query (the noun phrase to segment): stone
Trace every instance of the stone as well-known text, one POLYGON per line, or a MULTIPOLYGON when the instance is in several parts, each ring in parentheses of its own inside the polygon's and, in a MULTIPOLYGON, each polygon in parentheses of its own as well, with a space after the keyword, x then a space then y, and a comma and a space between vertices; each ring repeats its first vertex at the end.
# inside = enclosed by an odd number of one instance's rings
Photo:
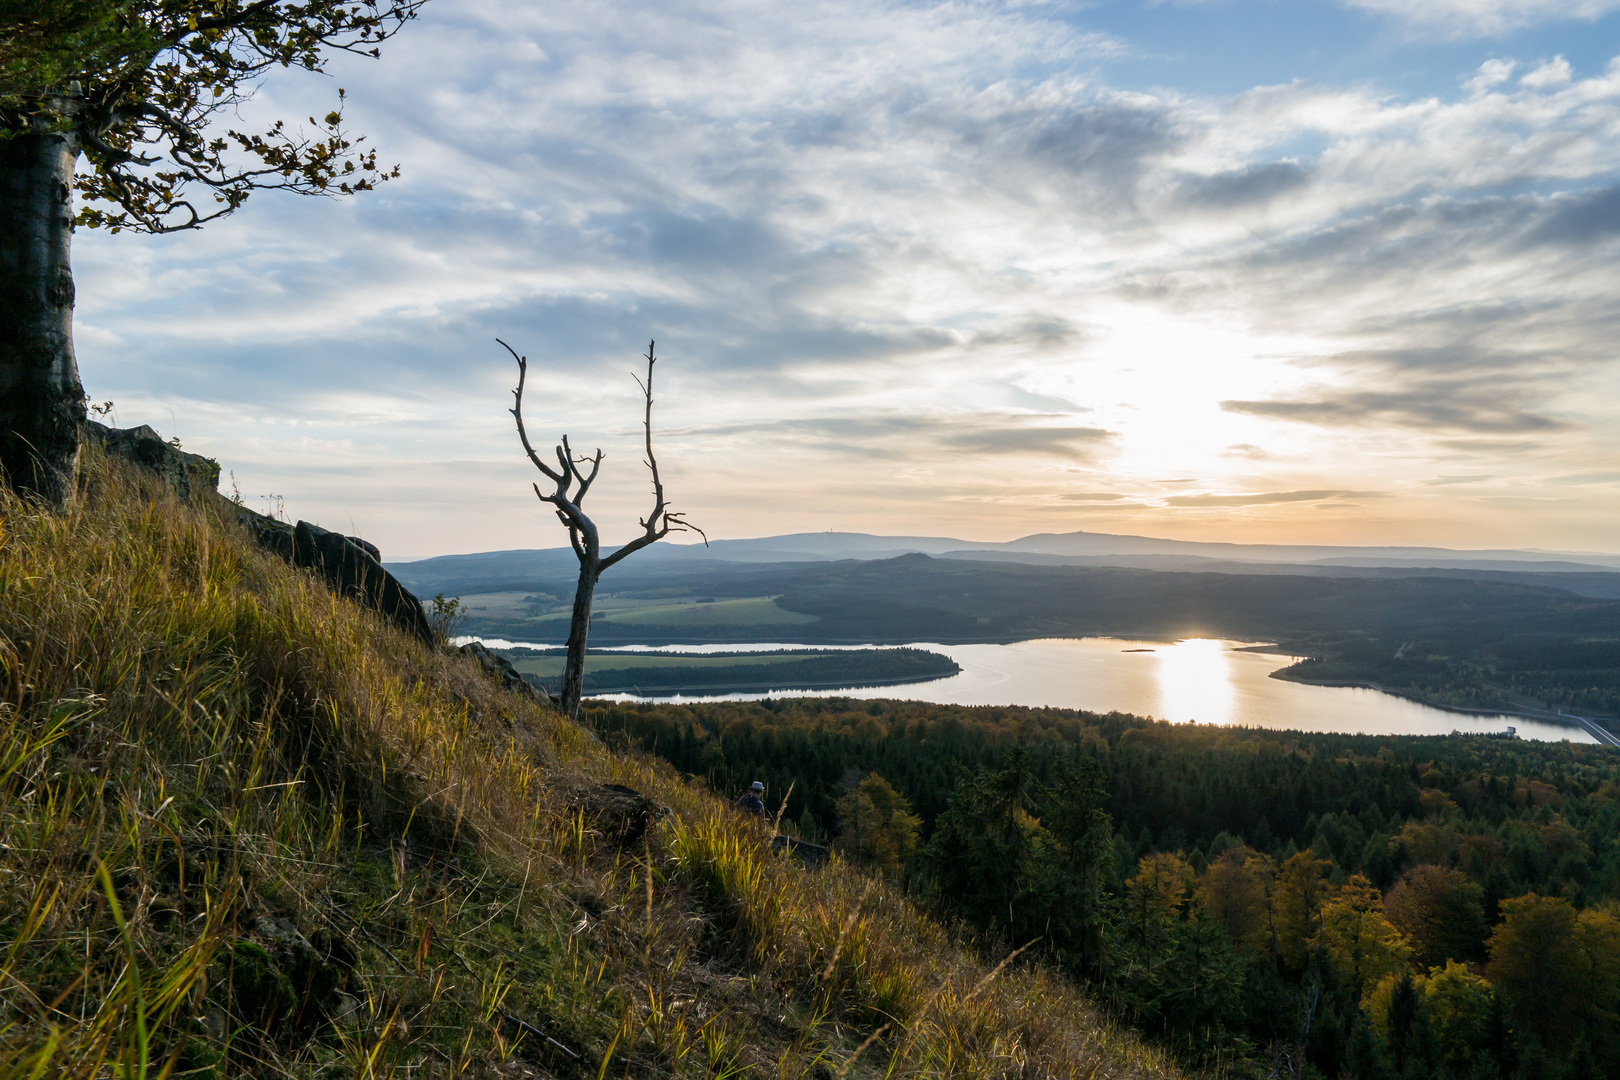
POLYGON ((344 536, 304 521, 298 521, 292 532, 292 561, 294 565, 314 570, 320 574, 337 593, 354 599, 386 616, 397 625, 429 645, 437 645, 437 637, 419 600, 366 551, 344 536))
POLYGON ((238 505, 237 520, 251 534, 257 544, 295 566, 316 571, 334 591, 384 615, 397 626, 430 645, 437 645, 437 638, 419 600, 373 557, 374 546, 361 547, 350 538, 301 520, 294 526, 238 505))
POLYGON ((190 499, 196 494, 216 491, 220 475, 220 467, 217 461, 181 450, 178 446, 165 440, 150 426, 144 425, 122 429, 112 428, 92 420, 86 420, 83 429, 84 439, 97 443, 104 451, 155 471, 183 498, 190 499))
POLYGON ((583 811, 587 819, 606 839, 622 848, 630 847, 641 842, 649 827, 671 814, 670 808, 625 785, 609 783, 582 790, 576 793, 570 804, 583 811))
POLYGON ((480 666, 487 675, 507 688, 541 704, 550 704, 551 700, 545 690, 528 681, 507 658, 491 650, 481 642, 473 641, 460 646, 460 652, 476 659, 480 666))

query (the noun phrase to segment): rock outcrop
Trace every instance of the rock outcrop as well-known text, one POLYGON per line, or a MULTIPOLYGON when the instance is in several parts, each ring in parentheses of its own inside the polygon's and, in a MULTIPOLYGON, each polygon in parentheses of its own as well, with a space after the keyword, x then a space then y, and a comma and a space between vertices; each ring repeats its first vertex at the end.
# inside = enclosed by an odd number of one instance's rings
POLYGON ((367 549, 354 539, 302 520, 292 525, 238 506, 238 521, 251 532, 258 544, 296 566, 317 572, 334 591, 379 612, 405 631, 433 646, 438 639, 418 598, 405 587, 367 549))
POLYGON ((113 428, 88 419, 83 428, 84 438, 97 444, 106 451, 157 472, 183 498, 190 499, 200 492, 216 492, 220 475, 220 466, 216 460, 183 451, 175 444, 165 441, 151 426, 143 425, 123 429, 113 428))
POLYGON ((607 783, 577 791, 568 804, 581 810, 592 829, 597 829, 607 841, 621 848, 628 848, 640 843, 649 828, 672 813, 670 808, 629 787, 614 783, 607 783))
MULTIPOLYGON (((428 645, 437 645, 437 637, 419 600, 381 565, 377 548, 360 539, 347 537, 301 520, 295 527, 237 505, 237 517, 259 544, 296 566, 316 571, 333 590, 378 612, 428 645)), ((84 423, 84 437, 108 452, 156 472, 184 499, 194 499, 207 494, 216 496, 220 470, 217 461, 183 451, 147 425, 124 429, 111 428, 94 421, 84 423)))
POLYGON ((527 696, 538 702, 550 703, 550 697, 545 690, 528 681, 507 658, 496 653, 480 642, 474 640, 459 647, 462 653, 475 659, 487 675, 510 690, 527 696))

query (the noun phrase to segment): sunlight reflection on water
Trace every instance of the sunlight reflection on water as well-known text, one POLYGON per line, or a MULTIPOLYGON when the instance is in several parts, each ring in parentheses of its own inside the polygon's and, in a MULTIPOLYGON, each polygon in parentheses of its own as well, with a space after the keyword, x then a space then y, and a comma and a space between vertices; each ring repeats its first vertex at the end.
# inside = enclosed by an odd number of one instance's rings
MULTIPOLYGON (((1278 729, 1363 734, 1500 733, 1513 725, 1521 737, 1546 741, 1594 742, 1582 728, 1507 715, 1473 715, 1432 708, 1389 694, 1363 688, 1310 686, 1269 677, 1297 657, 1250 650, 1237 642, 1192 637, 1174 643, 1100 638, 1035 640, 1004 644, 945 645, 922 642, 909 645, 950 655, 963 669, 959 674, 926 682, 886 686, 714 695, 675 695, 641 698, 627 694, 603 695, 607 700, 688 702, 822 696, 898 699, 962 705, 1015 705, 1123 712, 1181 722, 1232 724, 1278 729)), ((667 646, 655 650, 697 654, 794 648, 867 648, 777 643, 667 646)), ((488 644, 498 647, 523 644, 489 639, 488 644)), ((655 651, 642 646, 628 646, 623 651, 655 651)))
POLYGON ((1153 711, 1155 716, 1175 722, 1195 721, 1225 725, 1238 722, 1231 656, 1225 643, 1218 640, 1193 638, 1157 648, 1158 707, 1153 711))

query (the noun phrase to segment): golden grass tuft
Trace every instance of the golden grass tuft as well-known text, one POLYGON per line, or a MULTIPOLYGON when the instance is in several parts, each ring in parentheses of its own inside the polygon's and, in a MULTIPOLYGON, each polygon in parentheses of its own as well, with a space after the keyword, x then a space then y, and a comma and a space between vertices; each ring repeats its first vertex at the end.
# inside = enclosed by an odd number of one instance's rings
POLYGON ((222 499, 183 503, 154 477, 88 450, 81 502, 68 513, 48 513, 0 492, 0 1077, 326 1076, 797 1077, 877 1076, 1150 1077, 1175 1075, 1163 1057, 1101 1019, 1073 987, 1035 964, 990 971, 969 947, 888 888, 840 865, 811 873, 772 854, 759 827, 651 758, 615 755, 554 713, 497 687, 453 650, 431 651, 253 546, 222 499), (605 782, 632 786, 672 811, 628 844, 593 814, 592 791, 605 782))

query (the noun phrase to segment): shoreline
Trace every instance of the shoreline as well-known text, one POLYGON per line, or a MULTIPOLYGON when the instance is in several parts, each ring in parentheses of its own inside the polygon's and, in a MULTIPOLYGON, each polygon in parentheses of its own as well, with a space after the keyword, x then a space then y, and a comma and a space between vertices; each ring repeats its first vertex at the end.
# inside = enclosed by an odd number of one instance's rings
POLYGON ((778 691, 824 690, 860 690, 869 688, 912 684, 936 681, 952 675, 931 675, 865 679, 855 686, 848 680, 828 680, 787 684, 767 682, 651 688, 662 692, 644 695, 639 687, 629 686, 614 688, 594 688, 585 692, 583 697, 588 699, 595 695, 614 694, 631 694, 646 701, 658 697, 670 697, 697 694, 715 695, 729 693, 768 693, 778 691))
POLYGON ((1539 710, 1525 706, 1508 706, 1492 709, 1485 709, 1459 706, 1428 700, 1417 695, 1364 680, 1316 680, 1287 674, 1289 668, 1285 667, 1271 673, 1268 677, 1297 684, 1336 688, 1363 688, 1386 694, 1439 710, 1464 715, 1489 716, 1506 716, 1555 724, 1585 731, 1604 745, 1620 747, 1620 738, 1596 720, 1550 710, 1539 710))

